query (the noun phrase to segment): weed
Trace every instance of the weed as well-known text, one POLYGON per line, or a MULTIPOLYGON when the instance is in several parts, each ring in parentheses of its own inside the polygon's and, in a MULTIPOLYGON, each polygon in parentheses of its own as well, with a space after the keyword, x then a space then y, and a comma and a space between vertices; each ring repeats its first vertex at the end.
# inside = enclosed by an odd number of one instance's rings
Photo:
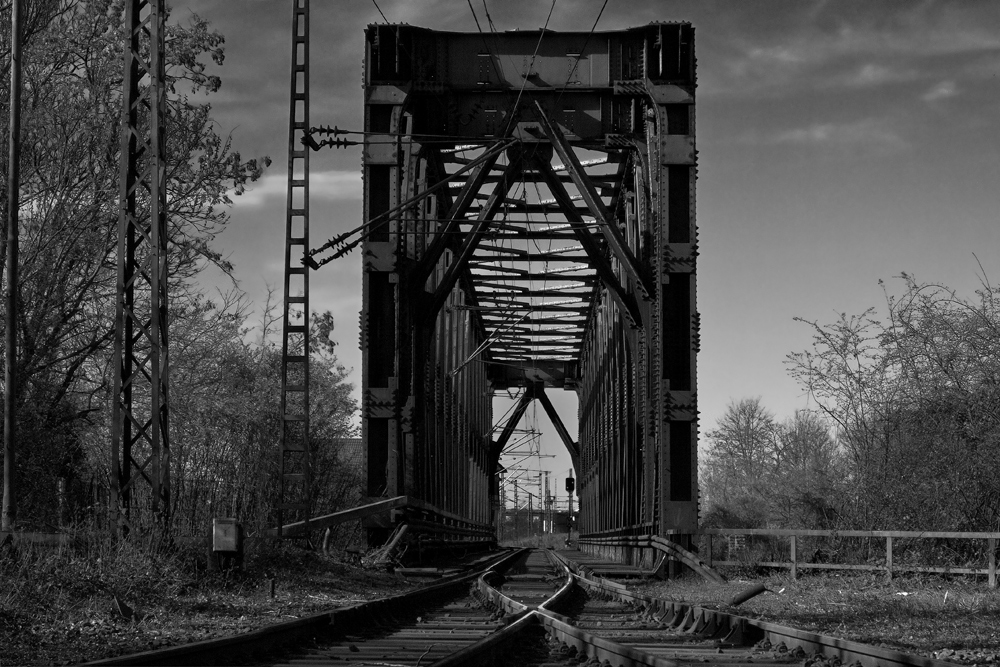
POLYGON ((366 572, 297 545, 276 541, 247 541, 246 568, 221 572, 206 570, 203 548, 171 547, 144 540, 114 540, 106 536, 80 540, 55 548, 20 547, 0 552, 0 573, 5 585, 0 588, 0 645, 4 646, 3 664, 63 664, 248 631, 284 618, 294 617, 399 591, 407 585, 391 575, 366 572), (272 599, 267 581, 276 581, 276 594, 272 599))

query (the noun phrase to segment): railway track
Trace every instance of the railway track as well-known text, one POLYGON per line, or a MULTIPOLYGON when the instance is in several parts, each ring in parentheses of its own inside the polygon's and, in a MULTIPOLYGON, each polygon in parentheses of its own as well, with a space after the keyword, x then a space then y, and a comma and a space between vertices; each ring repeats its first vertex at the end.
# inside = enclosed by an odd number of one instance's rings
POLYGON ((837 665, 944 667, 947 663, 818 635, 721 612, 642 596, 617 583, 572 572, 576 565, 553 551, 523 550, 511 552, 491 563, 485 572, 464 575, 399 596, 304 619, 248 635, 92 663, 96 665, 179 664, 263 664, 280 666, 363 665, 374 667, 488 665, 555 667, 562 665, 664 666, 695 665, 766 667, 802 664, 830 667, 837 665), (292 647, 275 653, 278 642, 292 647))

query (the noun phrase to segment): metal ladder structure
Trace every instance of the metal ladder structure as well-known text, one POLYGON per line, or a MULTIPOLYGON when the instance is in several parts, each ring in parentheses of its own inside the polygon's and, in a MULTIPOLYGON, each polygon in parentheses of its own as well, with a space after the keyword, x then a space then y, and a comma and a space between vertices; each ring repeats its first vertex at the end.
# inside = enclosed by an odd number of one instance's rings
POLYGON ((301 142, 309 128, 309 72, 308 68, 309 0, 293 0, 292 48, 288 145, 288 169, 285 240, 280 417, 280 474, 277 525, 308 520, 311 509, 310 493, 312 480, 309 438, 309 270, 301 260, 309 250, 309 149, 301 142))

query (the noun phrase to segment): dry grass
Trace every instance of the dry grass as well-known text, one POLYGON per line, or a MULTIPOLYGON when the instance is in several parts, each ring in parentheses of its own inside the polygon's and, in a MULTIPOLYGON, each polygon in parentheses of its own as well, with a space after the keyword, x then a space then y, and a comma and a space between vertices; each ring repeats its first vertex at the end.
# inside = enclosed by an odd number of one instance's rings
POLYGON ((1000 663, 1000 591, 987 588, 985 581, 959 578, 950 579, 928 576, 898 578, 888 583, 884 576, 866 575, 811 574, 795 580, 784 574, 758 578, 732 576, 728 584, 707 584, 699 579, 688 578, 639 586, 646 594, 728 611, 728 600, 757 583, 765 583, 770 590, 738 606, 739 614, 846 639, 969 664, 1000 663))
POLYGON ((245 572, 226 573, 206 572, 196 552, 152 550, 140 543, 107 541, 88 546, 47 550, 0 551, 0 570, 4 584, 0 592, 0 665, 62 665, 249 631, 268 624, 399 592, 410 586, 390 574, 370 572, 300 548, 292 544, 268 543, 249 555, 245 572), (135 612, 127 618, 116 609, 115 596, 135 612), (276 579, 275 596, 270 598, 269 578, 276 579))
MULTIPOLYGON (((0 646, 0 665, 61 665, 242 632, 276 622, 403 591, 408 585, 389 574, 373 572, 284 543, 265 543, 249 554, 245 573, 210 573, 198 566, 199 554, 191 551, 159 551, 131 542, 103 542, 71 549, 0 551, 0 646), (113 607, 115 594, 137 613, 127 620, 113 607), (269 597, 269 576, 277 580, 275 598, 269 597)), ((641 584, 631 580, 626 584, 658 597, 726 610, 728 599, 757 583, 763 582, 771 590, 740 605, 739 613, 816 632, 969 664, 1000 664, 1000 591, 988 589, 982 580, 909 577, 887 582, 882 576, 813 574, 792 581, 786 574, 755 578, 731 573, 728 584, 708 584, 696 578, 641 584)))

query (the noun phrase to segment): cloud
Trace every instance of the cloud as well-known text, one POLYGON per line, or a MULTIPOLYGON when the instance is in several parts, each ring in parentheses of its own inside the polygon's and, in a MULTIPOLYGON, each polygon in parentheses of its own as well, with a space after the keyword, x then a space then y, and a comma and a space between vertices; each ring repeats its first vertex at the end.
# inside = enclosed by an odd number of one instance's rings
POLYGON ((730 24, 723 41, 723 53, 712 54, 723 62, 720 81, 712 81, 711 93, 797 94, 800 90, 875 87, 910 81, 931 81, 941 76, 943 67, 960 81, 967 79, 981 79, 990 75, 989 68, 982 66, 982 59, 1000 51, 1000 36, 992 28, 1000 14, 993 3, 968 4, 914 3, 906 12, 894 3, 892 11, 876 3, 847 11, 842 3, 827 3, 811 12, 792 10, 781 15, 774 26, 758 26, 753 30, 745 30, 745 22, 730 24))
POLYGON ((829 147, 866 147, 884 149, 900 149, 907 146, 906 141, 895 132, 876 120, 867 119, 849 123, 816 123, 803 127, 786 130, 763 136, 748 137, 748 142, 763 145, 816 146, 829 147))
POLYGON ((920 98, 927 102, 932 102, 953 97, 958 95, 957 84, 951 80, 945 80, 936 84, 924 93, 920 98))
POLYGON ((916 69, 909 67, 901 67, 870 62, 864 64, 833 79, 829 82, 835 87, 863 88, 868 87, 875 87, 895 83, 910 81, 917 79, 920 75, 916 69))
MULTIPOLYGON (((309 179, 311 200, 342 201, 347 200, 360 201, 363 193, 362 182, 360 171, 333 170, 329 171, 312 172, 309 179)), ((242 207, 261 205, 265 203, 283 203, 287 194, 287 178, 285 174, 270 173, 266 175, 257 182, 251 185, 244 194, 233 198, 235 204, 242 207)))

